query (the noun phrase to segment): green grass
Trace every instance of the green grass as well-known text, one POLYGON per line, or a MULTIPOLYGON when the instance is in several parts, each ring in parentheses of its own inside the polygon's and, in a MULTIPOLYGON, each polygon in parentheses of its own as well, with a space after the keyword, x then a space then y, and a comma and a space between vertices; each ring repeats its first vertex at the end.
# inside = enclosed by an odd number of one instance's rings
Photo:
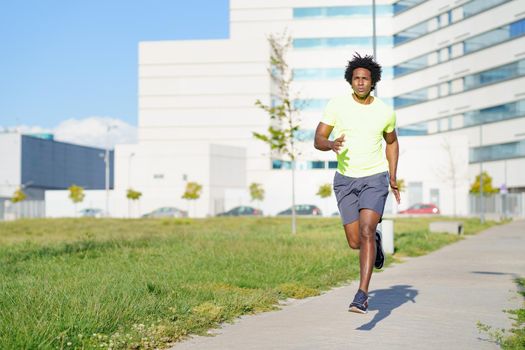
MULTIPOLYGON (((525 349, 525 302, 520 309, 513 310, 507 311, 511 314, 514 321, 513 327, 510 331, 510 335, 504 340, 502 344, 502 348, 506 350, 521 350, 525 349)), ((515 280, 520 289, 519 294, 523 297, 525 297, 525 278, 519 278, 515 280)))
POLYGON ((459 218, 445 218, 447 217, 431 218, 426 217, 422 218, 398 219, 395 222, 395 233, 394 238, 395 254, 398 256, 420 256, 462 239, 461 236, 446 234, 440 234, 430 233, 428 228, 430 221, 462 221, 464 224, 464 235, 471 235, 493 226, 494 222, 487 221, 482 225, 477 218, 459 218))
MULTIPOLYGON (((145 348, 166 347, 190 333, 200 334, 222 322, 232 320, 240 315, 274 309, 280 299, 308 297, 358 277, 358 254, 348 249, 338 218, 298 219, 298 235, 291 236, 289 219, 271 218, 215 218, 200 220, 179 219, 153 220, 80 219, 38 220, 24 220, 0 223, 0 349, 43 348, 145 348)), ((396 255, 412 256, 424 254, 458 239, 454 236, 428 233, 429 218, 396 220, 396 255)), ((476 226, 476 220, 465 220, 467 233, 492 225, 476 226)))
MULTIPOLYGON (((479 331, 488 334, 488 336, 504 350, 521 350, 525 349, 525 302, 520 309, 512 310, 506 310, 507 313, 510 314, 514 324, 510 330, 500 329, 495 329, 488 325, 478 322, 477 325, 479 331)), ((514 281, 518 284, 519 290, 519 294, 523 297, 525 297, 525 278, 518 278, 514 281)))

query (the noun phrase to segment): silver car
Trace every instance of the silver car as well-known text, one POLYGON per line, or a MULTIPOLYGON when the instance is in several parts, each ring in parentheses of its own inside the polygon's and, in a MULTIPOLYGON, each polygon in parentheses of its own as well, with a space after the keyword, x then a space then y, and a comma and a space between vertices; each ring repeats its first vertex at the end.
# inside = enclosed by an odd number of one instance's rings
POLYGON ((142 217, 145 218, 162 218, 166 217, 181 218, 188 217, 188 215, 187 211, 184 211, 180 209, 173 207, 161 207, 149 213, 143 215, 142 217))

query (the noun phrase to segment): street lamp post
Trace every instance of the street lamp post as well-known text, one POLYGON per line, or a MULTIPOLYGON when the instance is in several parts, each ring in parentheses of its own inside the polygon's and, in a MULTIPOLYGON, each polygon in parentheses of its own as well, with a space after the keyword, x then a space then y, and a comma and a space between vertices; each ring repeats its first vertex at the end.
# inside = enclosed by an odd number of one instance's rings
POLYGON ((484 213, 483 189, 483 155, 482 146, 483 142, 482 127, 482 122, 479 129, 480 146, 480 224, 484 224, 485 220, 484 213))
POLYGON ((128 168, 128 189, 130 189, 132 188, 131 183, 131 163, 132 159, 135 155, 135 153, 133 152, 129 155, 128 168))
MULTIPOLYGON (((377 61, 377 54, 376 49, 377 51, 376 32, 376 4, 375 0, 372 0, 372 25, 373 33, 372 37, 373 43, 373 56, 376 61, 377 61)), ((374 96, 377 96, 377 85, 374 90, 374 96)))
POLYGON ((115 125, 107 125, 106 134, 106 144, 104 160, 105 162, 105 183, 106 201, 105 206, 106 216, 110 217, 109 212, 109 188, 110 176, 109 155, 109 134, 111 129, 117 128, 117 126, 115 125))

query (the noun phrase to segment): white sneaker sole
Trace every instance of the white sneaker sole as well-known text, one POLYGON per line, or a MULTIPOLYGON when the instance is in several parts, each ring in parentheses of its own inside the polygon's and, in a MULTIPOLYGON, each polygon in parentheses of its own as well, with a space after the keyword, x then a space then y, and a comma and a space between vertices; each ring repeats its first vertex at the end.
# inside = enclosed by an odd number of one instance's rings
POLYGON ((367 312, 368 311, 364 311, 354 306, 351 306, 348 311, 350 312, 362 314, 366 314, 367 312))

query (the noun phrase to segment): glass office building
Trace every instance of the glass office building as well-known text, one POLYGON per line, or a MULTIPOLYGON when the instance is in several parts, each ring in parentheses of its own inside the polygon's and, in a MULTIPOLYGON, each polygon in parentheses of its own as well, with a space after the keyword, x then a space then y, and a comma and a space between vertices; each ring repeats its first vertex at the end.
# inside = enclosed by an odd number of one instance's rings
MULTIPOLYGON (((351 92, 344 78, 345 66, 354 53, 375 54, 383 69, 382 79, 377 88, 377 95, 396 109, 399 133, 411 146, 415 140, 431 145, 436 139, 464 140, 455 144, 465 144, 463 164, 466 173, 462 178, 462 197, 467 197, 468 187, 479 171, 481 162, 492 177, 495 186, 504 186, 514 192, 525 191, 525 156, 522 149, 525 136, 525 21, 525 0, 425 0, 377 1, 373 12, 370 1, 319 0, 306 2, 299 0, 230 0, 230 38, 217 40, 142 42, 139 49, 139 144, 125 148, 116 157, 123 165, 117 173, 116 186, 128 184, 126 162, 141 170, 139 187, 145 188, 145 198, 161 198, 161 194, 154 194, 157 188, 163 188, 162 195, 174 197, 181 191, 187 178, 202 179, 206 200, 197 205, 197 215, 211 215, 228 207, 230 203, 250 200, 239 194, 250 182, 261 182, 269 191, 264 210, 267 214, 283 209, 289 194, 288 177, 291 161, 268 150, 262 142, 254 139, 253 132, 265 132, 268 127, 268 115, 253 105, 257 99, 271 105, 275 89, 268 75, 269 51, 267 35, 287 32, 292 38, 290 51, 287 57, 294 79, 292 86, 294 105, 300 109, 300 131, 295 135, 300 155, 296 167, 300 174, 299 202, 316 203, 316 187, 331 180, 330 176, 337 166, 333 154, 315 150, 312 145, 316 127, 329 98, 351 92), (204 144, 238 147, 245 150, 241 171, 215 169, 217 165, 240 160, 233 149, 217 152, 199 148, 204 144), (187 152, 179 153, 193 143, 197 162, 186 161, 187 152), (376 18, 376 31, 371 25, 374 11, 376 18), (220 154, 225 163, 211 160, 220 154), (235 178, 231 175, 240 172, 247 175, 235 178), (179 159, 169 163, 163 159, 179 159)), ((429 185, 413 180, 412 188, 421 200, 433 200, 440 196, 445 207, 451 195, 439 191, 439 182, 429 185)), ((432 176, 432 169, 423 169, 416 164, 404 163, 402 169, 408 175, 432 176)), ((328 212, 337 209, 326 205, 328 212)), ((452 211, 444 207, 442 212, 452 211)))

